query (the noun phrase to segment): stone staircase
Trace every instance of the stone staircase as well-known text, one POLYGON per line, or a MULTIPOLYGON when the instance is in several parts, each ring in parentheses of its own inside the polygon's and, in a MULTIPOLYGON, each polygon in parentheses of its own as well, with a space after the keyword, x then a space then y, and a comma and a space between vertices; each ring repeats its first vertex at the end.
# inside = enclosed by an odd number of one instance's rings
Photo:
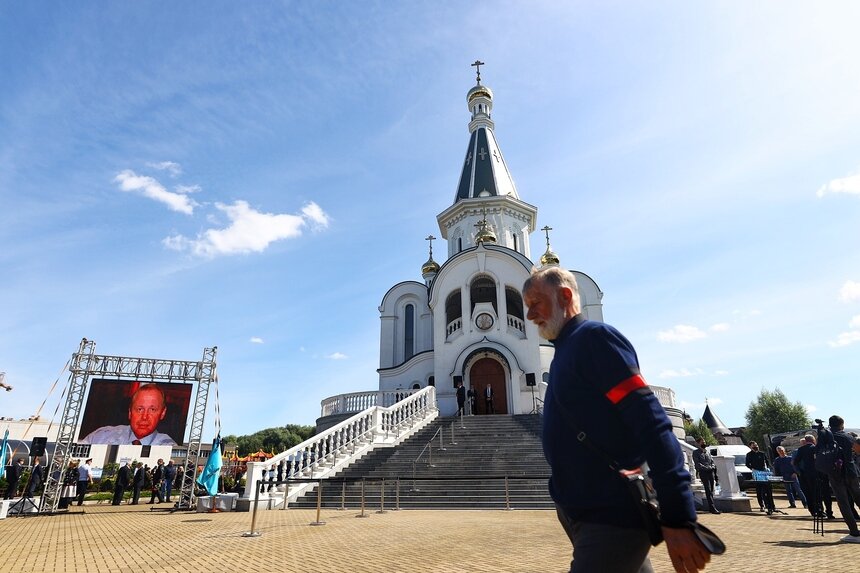
MULTIPOLYGON (((401 509, 470 509, 527 508, 555 508, 547 491, 549 468, 544 459, 539 437, 541 421, 537 415, 498 415, 457 418, 439 418, 396 447, 375 449, 323 484, 321 503, 325 508, 359 508, 361 503, 361 479, 364 479, 365 509, 374 511, 380 508, 384 482, 384 502, 386 510, 394 508, 398 494, 401 509), (506 500, 504 476, 508 476, 508 495, 506 500), (344 487, 341 477, 348 480, 344 487)), ((317 494, 315 488, 291 503, 289 507, 316 508, 317 494)))

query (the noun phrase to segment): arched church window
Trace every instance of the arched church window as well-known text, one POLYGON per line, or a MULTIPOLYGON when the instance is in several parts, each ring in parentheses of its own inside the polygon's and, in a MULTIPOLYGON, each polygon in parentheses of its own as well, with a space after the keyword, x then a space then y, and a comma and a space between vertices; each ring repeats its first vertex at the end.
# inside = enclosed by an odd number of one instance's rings
POLYGON ((405 306, 404 335, 404 361, 410 359, 414 354, 414 305, 410 304, 405 306))
POLYGON ((453 321, 462 317, 461 291, 458 289, 448 295, 445 306, 446 314, 446 325, 450 325, 453 321))
POLYGON ((434 376, 430 376, 428 380, 428 386, 434 386, 435 388, 435 378, 434 376))
POLYGON ((413 382, 412 389, 414 390, 418 390, 421 388, 420 383, 415 382, 414 384, 413 382))
POLYGON ((512 232, 513 245, 513 249, 518 252, 518 238, 516 233, 512 232))
POLYGON ((520 292, 515 288, 507 285, 505 289, 506 303, 506 310, 508 315, 516 317, 520 319, 524 319, 523 308, 523 301, 520 292))
POLYGON ((543 372, 542 375, 542 380, 544 383, 548 383, 549 381, 549 373, 547 372, 543 372))
POLYGON ((458 252, 460 252, 463 250, 462 243, 462 238, 460 237, 458 237, 457 242, 458 248, 458 252))
POLYGON ((496 297, 496 285, 492 278, 488 276, 483 275, 475 278, 472 282, 470 290, 471 306, 471 310, 474 310, 475 304, 483 302, 491 302, 495 311, 498 314, 498 307, 496 297))

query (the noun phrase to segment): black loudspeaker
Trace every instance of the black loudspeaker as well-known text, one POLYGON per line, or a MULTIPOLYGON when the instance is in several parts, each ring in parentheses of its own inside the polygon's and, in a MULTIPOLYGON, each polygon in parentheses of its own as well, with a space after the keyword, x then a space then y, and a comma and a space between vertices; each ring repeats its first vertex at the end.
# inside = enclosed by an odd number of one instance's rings
POLYGON ((35 437, 32 439, 30 453, 31 457, 40 457, 45 455, 46 448, 48 437, 35 437))
POLYGON ((463 376, 456 375, 454 376, 453 377, 453 386, 456 388, 459 384, 463 382, 463 376))
POLYGON ((534 373, 526 373, 526 385, 529 386, 536 386, 536 378, 534 373))

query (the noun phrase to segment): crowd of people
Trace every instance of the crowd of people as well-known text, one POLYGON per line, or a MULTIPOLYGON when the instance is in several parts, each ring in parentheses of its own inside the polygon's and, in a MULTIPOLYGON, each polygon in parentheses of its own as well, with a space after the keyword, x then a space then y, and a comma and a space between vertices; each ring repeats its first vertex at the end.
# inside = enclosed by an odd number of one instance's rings
POLYGON ((140 501, 141 492, 146 491, 150 492, 149 504, 162 503, 170 503, 173 490, 181 487, 184 474, 184 469, 170 460, 165 464, 163 459, 159 459, 154 467, 150 468, 148 464, 127 462, 118 470, 114 486, 112 505, 120 505, 124 498, 127 490, 131 489, 132 493, 128 504, 137 505, 140 501))

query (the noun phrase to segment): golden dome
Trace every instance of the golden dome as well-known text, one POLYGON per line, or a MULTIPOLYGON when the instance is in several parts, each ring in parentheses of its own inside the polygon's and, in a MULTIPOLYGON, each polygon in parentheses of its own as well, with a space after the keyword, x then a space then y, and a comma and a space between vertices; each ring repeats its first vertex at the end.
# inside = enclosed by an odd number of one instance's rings
POLYGON ((467 94, 467 103, 471 104, 473 100, 479 97, 485 97, 492 100, 493 96, 492 91, 488 87, 481 85, 477 85, 471 88, 467 94))
POLYGON ((559 265, 560 261, 559 257, 551 250, 547 247, 547 251, 541 256, 540 260, 541 266, 559 265))
POLYGON ((422 276, 429 274, 437 274, 440 268, 439 264, 433 260, 431 255, 429 259, 422 266, 422 276))

